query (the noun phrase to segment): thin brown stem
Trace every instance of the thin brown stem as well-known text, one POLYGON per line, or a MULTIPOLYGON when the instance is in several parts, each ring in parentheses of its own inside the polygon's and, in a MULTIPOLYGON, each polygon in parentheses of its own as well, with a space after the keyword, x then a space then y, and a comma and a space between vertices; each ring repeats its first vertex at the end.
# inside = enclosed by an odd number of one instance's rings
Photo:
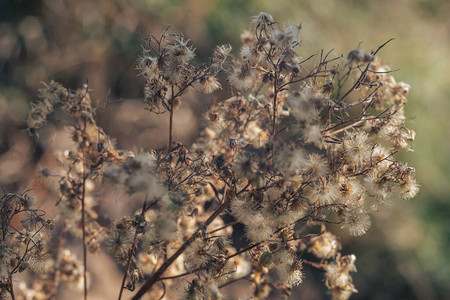
MULTIPOLYGON (((126 280, 133 257, 134 254, 137 249, 137 241, 136 243, 138 231, 136 230, 134 237, 134 241, 132 246, 129 251, 127 264, 126 269, 124 273, 118 298, 118 300, 121 300, 126 280)), ((147 197, 144 201, 143 207, 141 213, 143 217, 147 209, 147 197)))
POLYGON ((236 282, 244 279, 248 279, 249 277, 249 275, 247 275, 245 276, 231 280, 219 286, 219 289, 223 288, 236 282))
POLYGON ((194 270, 180 274, 172 276, 164 277, 160 277, 157 281, 169 280, 178 278, 193 274, 201 270, 205 269, 205 265, 204 267, 198 268, 194 270))
POLYGON ((263 243, 264 242, 258 242, 256 243, 251 245, 245 248, 240 250, 233 254, 227 257, 228 260, 236 256, 246 252, 256 247, 257 247, 263 243))
POLYGON ((275 137, 276 131, 276 122, 277 116, 276 112, 277 106, 277 94, 276 92, 274 96, 273 107, 273 118, 272 133, 273 137, 275 137))
POLYGON ((302 262, 310 265, 316 268, 318 268, 325 269, 326 267, 326 265, 321 263, 312 262, 304 259, 302 259, 302 262))
POLYGON ((208 232, 206 233, 211 234, 224 229, 231 226, 232 226, 236 224, 240 222, 238 221, 234 221, 232 222, 227 224, 223 226, 208 232))
POLYGON ((85 135, 86 125, 86 121, 84 121, 83 135, 82 146, 82 152, 83 158, 82 156, 83 169, 82 186, 81 205, 82 203, 81 212, 81 217, 83 248, 83 264, 84 268, 83 273, 84 295, 84 299, 86 300, 88 299, 87 282, 87 245, 86 234, 85 205, 86 183, 87 176, 86 173, 86 139, 85 135))
POLYGON ((15 300, 15 296, 13 286, 12 276, 10 276, 9 281, 9 292, 11 296, 11 299, 14 300, 15 300))
POLYGON ((164 299, 164 298, 166 294, 166 289, 165 285, 163 281, 161 281, 161 282, 163 289, 163 293, 159 299, 157 300, 161 300, 164 299))
POLYGON ((118 298, 118 300, 121 300, 123 292, 125 285, 126 280, 128 273, 132 260, 133 255, 137 248, 137 245, 135 244, 134 243, 132 247, 129 251, 128 261, 127 262, 126 269, 123 276, 120 290, 118 298))
POLYGON ((86 176, 83 176, 82 191, 82 196, 81 200, 82 204, 82 218, 81 223, 82 221, 82 225, 83 253, 83 262, 84 268, 83 273, 84 293, 84 299, 86 300, 88 299, 87 284, 87 246, 85 222, 85 188, 86 176))
POLYGON ((326 136, 332 136, 337 134, 346 130, 357 126, 365 122, 366 120, 367 119, 363 119, 358 121, 357 121, 349 125, 334 131, 326 134, 326 136))

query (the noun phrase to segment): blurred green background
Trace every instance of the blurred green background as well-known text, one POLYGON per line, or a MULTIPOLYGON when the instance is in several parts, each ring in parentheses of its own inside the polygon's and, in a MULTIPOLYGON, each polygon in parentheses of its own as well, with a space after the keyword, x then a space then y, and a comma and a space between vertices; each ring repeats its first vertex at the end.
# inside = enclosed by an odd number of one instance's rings
MULTIPOLYGON (((29 107, 43 81, 57 80, 67 87, 76 88, 88 81, 99 108, 98 115, 101 125, 115 138, 121 148, 159 148, 166 142, 157 134, 166 117, 155 117, 142 110, 143 81, 136 77, 135 62, 141 51, 141 40, 150 34, 159 35, 168 24, 172 24, 172 31, 184 33, 197 49, 198 60, 206 60, 214 45, 229 43, 238 51, 240 33, 249 26, 250 17, 261 11, 270 12, 280 24, 301 23, 303 44, 299 51, 305 57, 324 49, 345 55, 360 44, 365 49, 375 49, 390 38, 396 39, 380 52, 381 61, 398 70, 394 78, 412 85, 406 110, 408 118, 407 126, 417 132, 412 152, 401 153, 401 158, 414 167, 422 187, 418 196, 410 201, 392 199, 390 205, 380 209, 368 234, 358 239, 342 235, 343 253, 354 253, 357 257, 358 272, 353 279, 359 292, 351 299, 450 299, 450 98, 450 2, 443 0, 352 0, 263 1, 199 0, 98 0, 28 0, 0 0, 0 186, 10 192, 25 188, 35 176, 35 167, 51 159, 50 141, 57 140, 59 135, 50 131, 37 146, 30 141, 24 130, 29 107)), ((176 120, 178 128, 176 139, 189 142, 198 134, 200 124, 197 116, 206 110, 206 106, 219 100, 220 96, 188 98, 176 120)), ((322 273, 307 269, 305 283, 295 288, 291 299, 326 299, 322 273)), ((60 118, 57 114, 50 119, 50 123, 60 118)))

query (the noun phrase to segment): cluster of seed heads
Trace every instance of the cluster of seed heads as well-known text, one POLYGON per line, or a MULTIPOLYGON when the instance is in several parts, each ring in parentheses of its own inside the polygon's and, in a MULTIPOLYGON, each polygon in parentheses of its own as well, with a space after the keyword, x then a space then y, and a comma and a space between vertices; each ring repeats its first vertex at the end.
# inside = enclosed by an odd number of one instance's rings
POLYGON ((35 136, 57 104, 71 119, 70 133, 75 146, 58 156, 60 169, 42 171, 42 176, 56 178, 60 196, 57 202, 62 218, 58 225, 63 234, 83 238, 83 264, 66 248, 64 239, 53 251, 45 248, 39 232, 54 227, 54 221, 44 219, 42 211, 35 208, 35 199, 31 193, 1 197, 2 237, 0 247, 1 287, 12 295, 12 275, 26 269, 42 269, 38 287, 21 286, 17 294, 34 291, 38 300, 55 294, 60 281, 78 282, 88 292, 87 252, 107 251, 125 269, 118 299, 128 290, 135 292, 133 300, 148 294, 153 298, 221 299, 225 287, 241 279, 248 279, 254 299, 266 298, 273 289, 287 297, 295 285, 302 284, 304 264, 323 270, 325 285, 334 299, 347 299, 356 291, 349 272, 356 272, 355 255, 341 255, 340 227, 354 236, 364 235, 371 226, 371 214, 397 195, 409 200, 419 192, 413 168, 395 159, 398 150, 407 149, 415 134, 405 126, 404 106, 410 85, 396 82, 389 68, 380 63, 377 54, 387 43, 372 51, 353 49, 346 57, 323 51, 308 57, 301 57, 300 26, 294 25, 281 28, 268 13, 260 13, 252 19, 252 28, 242 34, 242 46, 238 57, 230 61, 231 46, 217 46, 208 62, 202 64, 194 62, 195 50, 184 36, 166 31, 158 38, 152 36, 146 39, 144 50, 137 64, 137 70, 145 82, 144 92, 147 108, 154 113, 169 113, 170 130, 168 148, 149 152, 116 149, 109 136, 97 125, 88 87, 72 91, 54 82, 44 86, 33 105, 28 121, 29 131, 35 136), (203 117, 204 128, 192 146, 172 141, 173 114, 183 114, 181 106, 183 96, 189 91, 209 94, 230 85, 231 96, 210 107, 203 117), (131 195, 137 195, 142 201, 134 215, 122 217, 105 226, 99 222, 93 195, 106 185, 121 189, 131 195), (12 227, 11 218, 23 211, 22 229, 12 227), (170 288, 180 284, 186 285, 180 294, 170 288), (218 73, 226 74, 228 85, 218 80, 218 73))

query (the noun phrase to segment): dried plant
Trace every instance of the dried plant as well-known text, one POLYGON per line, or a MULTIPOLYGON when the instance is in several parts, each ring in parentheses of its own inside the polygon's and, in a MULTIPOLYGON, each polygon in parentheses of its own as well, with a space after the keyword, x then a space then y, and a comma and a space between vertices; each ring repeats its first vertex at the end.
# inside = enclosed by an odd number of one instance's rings
POLYGON ((33 193, 27 191, 21 194, 6 194, 0 198, 0 216, 1 220, 0 227, 1 232, 0 241, 0 287, 2 295, 9 293, 14 299, 13 275, 26 270, 30 270, 44 273, 49 271, 53 264, 52 258, 47 256, 46 249, 48 241, 48 236, 47 231, 54 229, 54 221, 50 219, 44 219, 45 212, 36 207, 36 198, 33 193), (13 223, 20 220, 22 229, 13 223))
POLYGON ((86 300, 88 295, 87 252, 107 251, 124 269, 122 283, 117 283, 119 300, 128 291, 134 291, 133 300, 148 294, 151 299, 175 298, 171 286, 186 284, 181 299, 222 299, 222 288, 240 280, 248 280, 254 299, 266 298, 273 289, 288 297, 293 287, 302 283, 304 263, 324 271, 325 284, 334 299, 347 299, 356 292, 350 272, 356 272, 356 255, 342 255, 339 238, 330 229, 343 227, 353 236, 365 235, 371 224, 370 214, 395 194, 407 199, 414 197, 418 191, 413 168, 394 159, 396 154, 414 139, 414 132, 406 127, 403 107, 410 87, 394 80, 388 67, 382 65, 376 55, 389 41, 371 52, 361 49, 353 50, 345 57, 323 52, 303 59, 295 50, 301 45, 299 25, 280 28, 269 13, 261 13, 252 19, 252 29, 242 34, 243 45, 238 59, 228 60, 231 46, 216 47, 209 63, 193 64, 194 50, 183 36, 171 34, 166 30, 159 38, 149 37, 136 67, 145 81, 145 102, 152 113, 169 113, 168 148, 149 152, 117 150, 108 136, 96 123, 88 86, 72 92, 54 81, 44 87, 33 106, 28 122, 30 132, 35 135, 58 103, 71 119, 70 133, 75 146, 59 156, 59 170, 43 172, 58 179, 60 197, 57 203, 61 216, 61 231, 82 238, 83 258, 81 264, 66 247, 62 238, 52 251, 46 251, 38 234, 44 228, 53 227, 53 222, 43 218, 43 212, 34 207, 35 199, 31 193, 16 195, 7 194, 1 198, 2 235, 0 252, 2 288, 14 298, 12 277, 16 272, 42 265, 44 274, 35 279, 36 287, 20 289, 15 297, 25 299, 24 291, 33 292, 34 300, 55 297, 59 281, 81 282, 86 300), (207 94, 222 88, 216 76, 222 72, 227 74, 233 96, 211 107, 205 115, 205 126, 196 142, 188 146, 173 141, 173 116, 185 93, 192 90, 207 94), (94 212, 92 194, 100 185, 113 185, 142 198, 142 208, 133 215, 120 217, 107 227, 100 225, 94 212), (22 217, 22 230, 13 227, 10 220, 22 217), (245 226, 245 232, 238 231, 238 224, 245 226))

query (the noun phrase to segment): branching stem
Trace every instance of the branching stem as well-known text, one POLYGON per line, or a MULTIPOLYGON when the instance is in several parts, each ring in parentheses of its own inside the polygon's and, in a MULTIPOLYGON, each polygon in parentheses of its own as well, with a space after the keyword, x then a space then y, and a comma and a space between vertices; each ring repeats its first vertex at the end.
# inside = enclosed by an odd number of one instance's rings
POLYGON ((125 286, 126 280, 128 273, 132 260, 134 252, 137 250, 137 246, 135 242, 129 251, 129 254, 126 268, 123 276, 120 290, 118 298, 118 300, 121 300, 123 292, 125 286))
POLYGON ((201 231, 205 230, 209 224, 226 209, 229 207, 233 198, 231 197, 226 197, 226 189, 223 196, 224 200, 222 205, 208 218, 202 226, 199 226, 195 233, 190 236, 176 252, 163 263, 139 290, 132 299, 134 300, 139 299, 146 293, 147 293, 163 274, 170 266, 189 246, 197 238, 201 231))
MULTIPOLYGON (((126 280, 133 257, 134 254, 137 249, 137 240, 138 230, 136 230, 134 237, 134 241, 132 246, 129 251, 127 264, 126 269, 124 273, 118 298, 118 300, 121 300, 126 281, 126 280)), ((147 197, 144 202, 141 214, 143 217, 148 208, 147 205, 147 197)))

